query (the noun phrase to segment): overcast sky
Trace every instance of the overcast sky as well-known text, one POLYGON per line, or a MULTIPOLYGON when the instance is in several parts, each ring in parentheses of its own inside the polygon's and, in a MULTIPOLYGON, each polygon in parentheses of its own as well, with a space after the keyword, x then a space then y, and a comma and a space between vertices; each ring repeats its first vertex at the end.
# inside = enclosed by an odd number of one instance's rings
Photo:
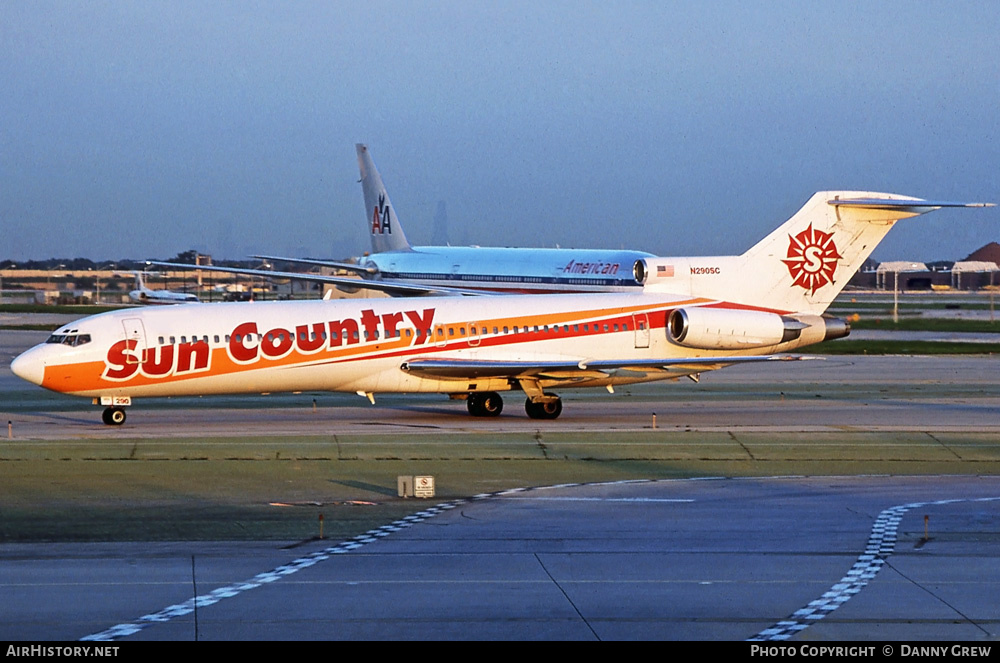
MULTIPOLYGON (((430 244, 439 200, 446 204, 449 238, 452 244, 629 248, 665 255, 738 254, 794 213, 816 190, 849 189, 892 192, 934 199, 1000 202, 1000 6, 995 2, 473 2, 68 2, 0 0, 0 258, 169 258, 189 248, 233 259, 255 252, 338 258, 368 249, 354 143, 367 142, 411 242, 430 244)), ((1000 207, 987 210, 945 210, 900 224, 875 253, 876 259, 958 259, 1000 236, 1000 207)))

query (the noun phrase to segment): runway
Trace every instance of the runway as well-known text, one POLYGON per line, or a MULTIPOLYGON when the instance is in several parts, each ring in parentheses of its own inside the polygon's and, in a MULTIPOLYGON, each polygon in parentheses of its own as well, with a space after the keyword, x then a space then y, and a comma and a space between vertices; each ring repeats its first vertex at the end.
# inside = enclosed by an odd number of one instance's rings
MULTIPOLYGON (((11 598, 0 606, 0 637, 11 640, 71 640, 86 638, 129 640, 343 639, 734 640, 980 640, 1000 637, 1000 610, 995 601, 1000 575, 994 561, 1000 553, 1000 479, 994 476, 861 476, 678 480, 550 487, 414 505, 414 515, 349 541, 310 542, 290 549, 271 543, 150 543, 0 545, 0 591, 11 598)), ((581 435, 657 429, 763 435, 795 445, 811 433, 962 433, 992 447, 1000 438, 999 360, 987 357, 837 357, 822 361, 737 367, 705 375, 698 385, 686 380, 608 392, 565 390, 563 416, 552 422, 529 420, 513 394, 499 419, 471 418, 462 403, 438 397, 378 396, 374 406, 354 395, 306 394, 135 402, 124 427, 101 425, 98 407, 19 384, 5 364, 0 371, 3 412, 17 441, 190 436, 307 436, 351 433, 446 436, 471 432, 567 432, 581 435)))
POLYGON ((1000 570, 994 562, 1000 553, 1000 479, 993 477, 829 477, 809 478, 681 480, 551 488, 502 494, 433 506, 349 542, 285 550, 258 544, 69 545, 3 546, 0 583, 7 598, 0 607, 2 638, 38 640, 386 640, 672 640, 857 641, 990 640, 1000 635, 1000 570))

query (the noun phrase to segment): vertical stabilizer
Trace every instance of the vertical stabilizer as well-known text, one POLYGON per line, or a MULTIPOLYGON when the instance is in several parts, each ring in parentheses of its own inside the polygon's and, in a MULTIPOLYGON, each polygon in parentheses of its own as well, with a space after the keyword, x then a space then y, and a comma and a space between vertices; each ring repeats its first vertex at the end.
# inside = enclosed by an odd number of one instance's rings
POLYGON ((898 220, 917 216, 944 207, 969 207, 983 204, 931 201, 895 194, 849 191, 817 192, 792 218, 739 257, 754 300, 769 308, 791 311, 821 313, 828 307, 898 220))
POLYGON ((372 251, 378 253, 389 251, 403 251, 411 249, 382 181, 366 145, 357 143, 356 147, 365 203, 368 229, 371 237, 372 251))
POLYGON ((932 201, 893 194, 850 191, 827 191, 817 193, 790 219, 740 256, 687 258, 679 259, 659 258, 645 261, 644 269, 649 290, 677 292, 776 311, 820 314, 828 307, 898 220, 916 216, 944 207, 982 207, 988 204, 932 201))

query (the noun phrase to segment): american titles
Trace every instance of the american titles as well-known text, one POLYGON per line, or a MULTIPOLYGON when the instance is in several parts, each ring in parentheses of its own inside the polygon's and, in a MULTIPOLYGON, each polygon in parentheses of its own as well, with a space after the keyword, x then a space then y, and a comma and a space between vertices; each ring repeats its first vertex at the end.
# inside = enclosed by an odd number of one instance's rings
POLYGON ((610 275, 617 274, 620 266, 620 263, 592 262, 579 262, 572 260, 562 269, 563 273, 580 274, 595 274, 610 275))

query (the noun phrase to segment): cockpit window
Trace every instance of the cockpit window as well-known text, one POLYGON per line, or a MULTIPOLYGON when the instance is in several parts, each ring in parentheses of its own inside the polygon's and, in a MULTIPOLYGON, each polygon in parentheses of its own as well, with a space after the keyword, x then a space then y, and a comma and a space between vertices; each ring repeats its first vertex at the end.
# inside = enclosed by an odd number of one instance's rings
POLYGON ((72 346, 79 346, 91 342, 91 334, 52 334, 46 341, 46 343, 61 344, 72 346))

